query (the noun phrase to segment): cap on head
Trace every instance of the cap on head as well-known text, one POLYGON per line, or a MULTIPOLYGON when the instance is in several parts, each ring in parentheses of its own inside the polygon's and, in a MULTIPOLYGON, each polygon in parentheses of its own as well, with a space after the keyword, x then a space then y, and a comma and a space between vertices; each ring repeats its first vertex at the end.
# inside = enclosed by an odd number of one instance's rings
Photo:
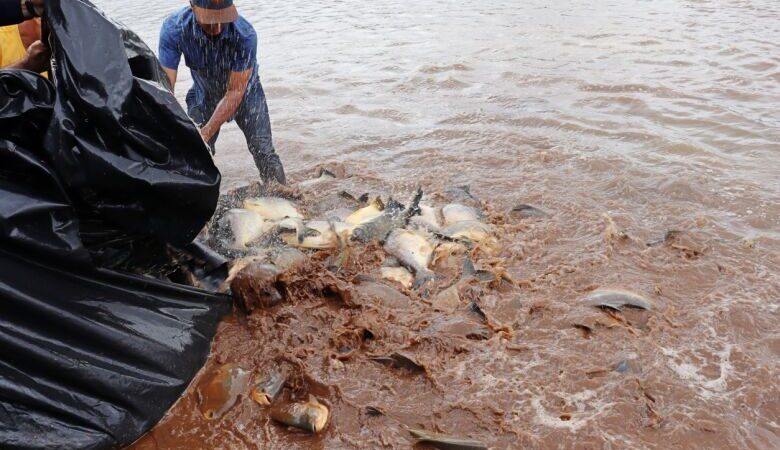
POLYGON ((238 15, 237 10, 232 0, 191 0, 192 8, 198 23, 206 25, 232 23, 238 19, 238 15))

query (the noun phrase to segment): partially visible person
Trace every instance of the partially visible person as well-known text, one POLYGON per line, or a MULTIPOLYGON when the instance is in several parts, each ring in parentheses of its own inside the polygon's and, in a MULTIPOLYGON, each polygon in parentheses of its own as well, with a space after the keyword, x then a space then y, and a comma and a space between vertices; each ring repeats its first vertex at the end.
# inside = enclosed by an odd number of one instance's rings
POLYGON ((41 30, 40 19, 29 19, 18 25, 11 25, 0 27, 0 69, 23 69, 43 73, 48 69, 50 54, 49 48, 41 40, 41 30))
POLYGON ((43 15, 45 0, 0 0, 0 42, 0 69, 22 69, 42 72, 46 70, 49 60, 49 49, 40 39, 40 23, 29 20, 43 15))
POLYGON ((275 151, 272 140, 271 127, 265 95, 260 82, 257 60, 257 35, 251 24, 238 14, 232 0, 192 0, 190 4, 167 17, 162 26, 159 51, 160 62, 168 76, 173 90, 176 82, 178 66, 183 55, 192 75, 194 84, 185 97, 190 117, 200 126, 203 139, 210 145, 213 151, 221 126, 234 119, 244 135, 263 182, 274 181, 285 185, 286 179, 282 163, 275 151))

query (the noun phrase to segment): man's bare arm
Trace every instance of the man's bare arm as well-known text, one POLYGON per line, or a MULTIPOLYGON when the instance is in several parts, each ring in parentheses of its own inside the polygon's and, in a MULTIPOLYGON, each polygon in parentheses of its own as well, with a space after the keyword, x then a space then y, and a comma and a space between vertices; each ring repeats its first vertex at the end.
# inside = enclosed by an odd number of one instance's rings
POLYGON ((177 79, 177 71, 178 70, 170 69, 163 67, 163 69, 168 77, 168 78, 170 82, 171 89, 171 93, 175 93, 175 86, 177 79))
POLYGON ((242 72, 232 72, 229 80, 227 92, 218 105, 209 121, 201 128, 201 135, 206 142, 209 142, 225 122, 236 113, 242 101, 248 85, 253 69, 251 68, 242 72))

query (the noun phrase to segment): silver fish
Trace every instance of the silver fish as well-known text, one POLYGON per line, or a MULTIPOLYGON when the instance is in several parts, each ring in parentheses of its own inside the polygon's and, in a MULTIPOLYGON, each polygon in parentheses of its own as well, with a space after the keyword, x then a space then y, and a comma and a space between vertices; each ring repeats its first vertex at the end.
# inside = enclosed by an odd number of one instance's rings
POLYGON ((420 213, 419 203, 423 195, 422 189, 418 189, 414 197, 410 206, 406 209, 399 203, 390 201, 386 206, 383 214, 371 221, 358 226, 351 235, 351 240, 363 243, 367 243, 373 240, 383 242, 394 229, 405 227, 409 222, 412 217, 420 213))
POLYGON ((272 419, 283 424, 314 433, 318 433, 322 431, 326 428, 329 418, 329 409, 318 401, 315 397, 310 395, 308 402, 287 404, 276 408, 272 408, 270 415, 272 419))
POLYGON ((620 311, 625 307, 629 307, 647 310, 652 309, 652 303, 641 295, 626 291, 620 290, 605 289, 603 290, 597 290, 589 294, 585 300, 585 305, 607 308, 620 311))
POLYGON ((415 287, 419 288, 428 281, 436 277, 435 275, 428 267, 432 259, 434 247, 425 237, 415 232, 404 229, 395 229, 390 234, 385 245, 385 250, 390 254, 395 257, 404 265, 414 270, 415 274, 415 287))
POLYGON ((486 444, 480 441, 466 438, 462 438, 433 433, 428 432, 424 430, 414 429, 408 429, 411 435, 416 439, 418 443, 425 443, 442 450, 487 450, 488 448, 486 444))

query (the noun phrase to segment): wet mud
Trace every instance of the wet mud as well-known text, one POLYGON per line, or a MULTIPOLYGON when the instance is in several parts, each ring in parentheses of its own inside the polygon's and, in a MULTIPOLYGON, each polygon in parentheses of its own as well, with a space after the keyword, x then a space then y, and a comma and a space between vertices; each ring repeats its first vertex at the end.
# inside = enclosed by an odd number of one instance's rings
MULTIPOLYGON (((266 266, 247 265, 241 276, 254 280, 248 290, 259 299, 248 307, 240 301, 235 313, 220 326, 209 363, 164 421, 132 448, 136 450, 201 448, 296 449, 438 448, 416 440, 409 429, 485 444, 490 448, 545 448, 664 447, 671 438, 686 448, 771 448, 776 436, 769 419, 780 412, 776 374, 777 343, 769 331, 776 328, 777 311, 768 302, 722 301, 738 294, 733 288, 760 283, 761 266, 747 264, 743 255, 754 250, 737 241, 714 240, 705 228, 693 225, 684 231, 628 229, 626 222, 594 211, 577 246, 561 231, 572 225, 566 212, 549 210, 543 215, 517 215, 515 206, 473 198, 470 205, 482 212, 498 245, 456 247, 445 241, 430 267, 438 276, 422 291, 382 278, 382 268, 391 257, 379 243, 351 243, 348 247, 305 252, 305 260, 270 276, 266 266), (274 420, 275 411, 307 404, 312 398, 328 412, 327 424, 316 434, 274 420), (283 374, 286 382, 271 405, 256 401, 254 387, 273 373, 283 374), (221 379, 229 373, 241 374, 230 383, 221 379)), ((414 190, 400 192, 357 174, 282 191, 296 202, 308 218, 342 208, 357 210, 362 206, 342 191, 409 198, 414 190)), ((439 206, 458 199, 459 189, 428 189, 422 202, 439 206)), ((317 169, 296 174, 298 181, 316 179, 317 169)), ((246 252, 259 254, 266 250, 261 243, 246 252)), ((767 293, 778 286, 766 280, 767 293)))

